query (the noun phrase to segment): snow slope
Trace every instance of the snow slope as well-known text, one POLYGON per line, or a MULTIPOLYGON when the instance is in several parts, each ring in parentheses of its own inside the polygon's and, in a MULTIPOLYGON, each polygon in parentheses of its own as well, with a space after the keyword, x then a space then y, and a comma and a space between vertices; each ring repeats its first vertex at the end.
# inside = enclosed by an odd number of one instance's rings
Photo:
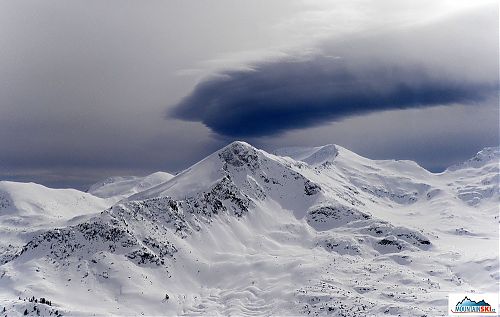
POLYGON ((158 172, 142 177, 133 176, 115 177, 111 177, 90 186, 87 192, 95 196, 103 198, 112 198, 117 201, 130 196, 134 194, 145 190, 167 181, 171 179, 174 176, 165 172, 158 172))
POLYGON ((372 161, 336 145, 304 149, 284 149, 272 155, 242 142, 234 142, 165 182, 136 193, 100 213, 56 229, 45 230, 34 237, 6 263, 0 266, 0 299, 9 314, 40 310, 42 314, 99 315, 316 315, 349 316, 384 315, 422 316, 447 315, 447 292, 497 291, 499 279, 498 250, 498 150, 491 159, 434 174, 409 161, 372 161), (32 297, 50 299, 51 305, 29 302, 32 297))

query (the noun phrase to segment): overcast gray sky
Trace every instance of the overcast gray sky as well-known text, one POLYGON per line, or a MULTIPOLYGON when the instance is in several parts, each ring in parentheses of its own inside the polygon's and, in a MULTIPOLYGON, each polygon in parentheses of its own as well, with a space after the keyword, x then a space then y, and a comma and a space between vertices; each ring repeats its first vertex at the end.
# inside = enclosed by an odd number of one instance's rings
POLYGON ((498 5, 496 1, 308 0, 243 1, 235 0, 200 1, 58 0, 0 0, 0 180, 32 181, 56 187, 74 186, 81 188, 110 175, 140 175, 159 170, 178 172, 234 139, 242 139, 269 151, 281 146, 337 143, 367 157, 411 159, 435 172, 471 156, 483 147, 498 145, 498 5))

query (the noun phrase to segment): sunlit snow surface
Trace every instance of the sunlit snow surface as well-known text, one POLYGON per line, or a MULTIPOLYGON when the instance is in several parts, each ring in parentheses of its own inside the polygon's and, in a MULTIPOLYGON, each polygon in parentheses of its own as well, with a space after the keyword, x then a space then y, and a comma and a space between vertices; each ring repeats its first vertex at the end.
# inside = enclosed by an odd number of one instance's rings
POLYGON ((384 315, 423 316, 447 315, 447 293, 452 292, 497 292, 499 279, 498 252, 499 148, 487 148, 470 160, 434 175, 411 161, 374 161, 359 156, 339 146, 282 149, 273 155, 236 141, 174 177, 163 172, 140 178, 115 178, 96 184, 86 193, 73 190, 54 190, 35 184, 0 182, 0 303, 8 315, 28 313, 75 315, 316 315, 347 316, 384 315), (41 297, 51 301, 51 306, 38 302, 41 297), (37 303, 27 300, 35 296, 37 303))

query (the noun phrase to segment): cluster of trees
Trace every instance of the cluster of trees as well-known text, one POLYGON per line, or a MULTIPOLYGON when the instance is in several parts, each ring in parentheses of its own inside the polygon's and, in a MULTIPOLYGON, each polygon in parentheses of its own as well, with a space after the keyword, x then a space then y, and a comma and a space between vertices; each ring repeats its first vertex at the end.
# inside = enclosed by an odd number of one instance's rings
POLYGON ((51 306, 52 306, 52 305, 51 301, 48 300, 43 297, 42 296, 39 300, 37 299, 33 296, 33 297, 29 299, 29 303, 30 302, 45 304, 51 306))

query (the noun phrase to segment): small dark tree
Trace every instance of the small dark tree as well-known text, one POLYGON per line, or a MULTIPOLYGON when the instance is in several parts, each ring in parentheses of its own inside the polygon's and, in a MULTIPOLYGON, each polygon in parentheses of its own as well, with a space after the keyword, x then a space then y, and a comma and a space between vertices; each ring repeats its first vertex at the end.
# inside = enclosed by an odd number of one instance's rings
POLYGON ((29 310, 25 309, 24 314, 25 316, 28 315, 28 311, 29 310))

